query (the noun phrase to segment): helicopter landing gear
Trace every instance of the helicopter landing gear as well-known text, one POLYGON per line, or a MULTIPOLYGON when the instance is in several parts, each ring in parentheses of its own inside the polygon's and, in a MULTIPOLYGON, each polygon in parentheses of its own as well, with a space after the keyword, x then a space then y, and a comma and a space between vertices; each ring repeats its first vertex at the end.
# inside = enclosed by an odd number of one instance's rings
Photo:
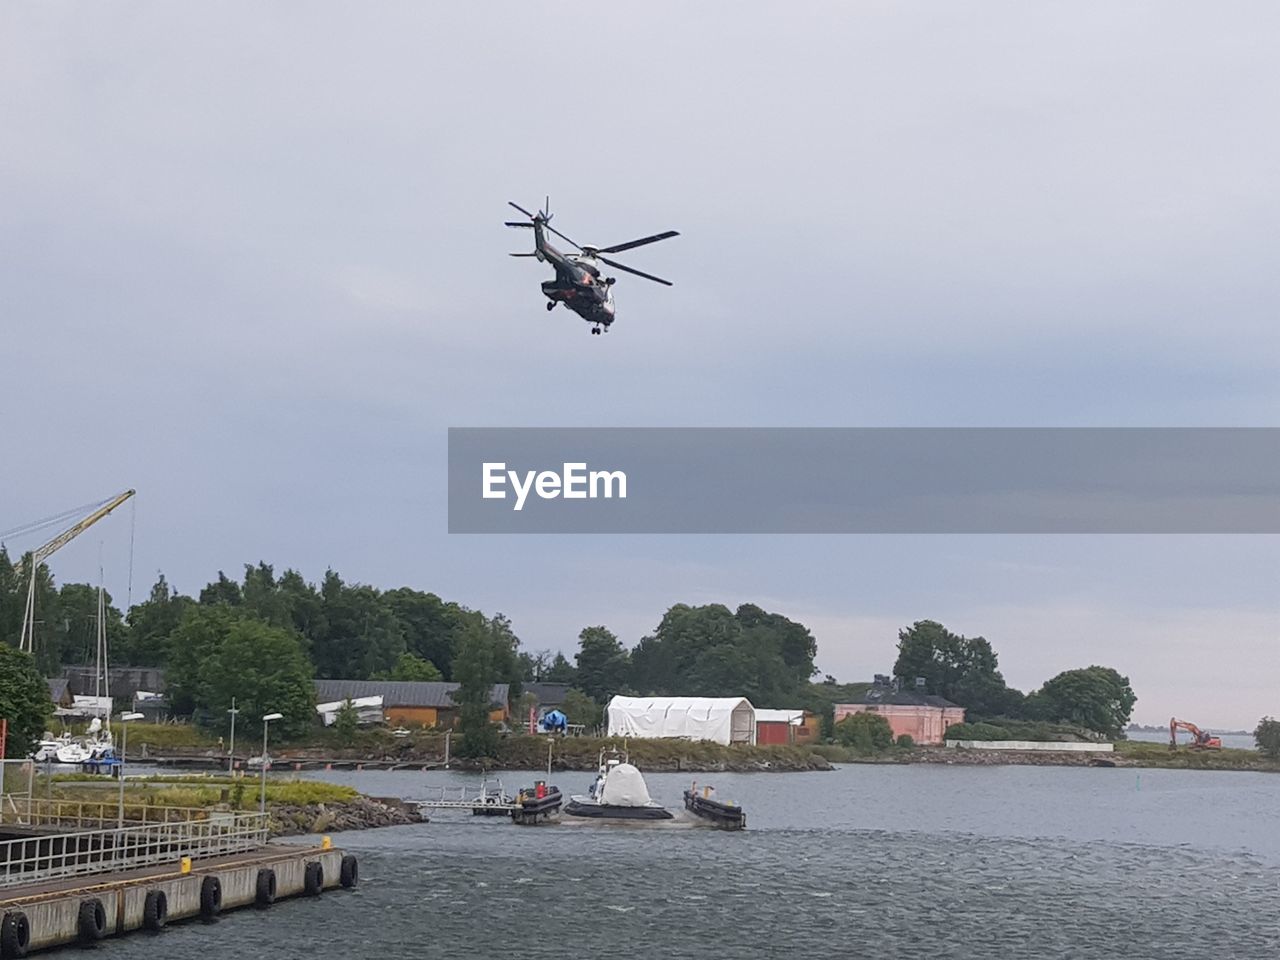
POLYGON ((592 327, 590 332, 594 335, 597 335, 601 333, 601 329, 599 325, 592 327))
POLYGON ((549 313, 556 305, 556 301, 547 301, 546 308, 549 313))

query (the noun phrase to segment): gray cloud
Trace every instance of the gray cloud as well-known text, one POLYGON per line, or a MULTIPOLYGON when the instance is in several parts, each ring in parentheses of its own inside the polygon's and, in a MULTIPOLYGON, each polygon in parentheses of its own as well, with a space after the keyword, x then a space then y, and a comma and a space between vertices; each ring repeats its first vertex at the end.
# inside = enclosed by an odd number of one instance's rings
MULTIPOLYGON (((1012 680, 1024 685, 1097 654, 1126 665, 1148 719, 1177 710, 1239 725, 1276 708, 1275 539, 1145 541, 546 538, 517 543, 445 535, 445 429, 450 426, 1273 425, 1280 410, 1274 257, 1280 68, 1269 43, 1280 15, 1271 4, 1134 3, 1047 8, 1010 2, 944 9, 883 4, 647 4, 642 8, 391 4, 219 5, 12 3, 0 10, 0 379, 6 390, 0 503, 13 524, 132 485, 140 489, 135 587, 160 567, 185 589, 258 558, 389 586, 407 581, 513 617, 528 644, 567 647, 582 623, 606 621, 635 639, 675 599, 759 599, 819 624, 823 666, 849 676, 885 667, 894 623, 934 615, 994 639, 1012 680), (605 243, 672 226, 683 234, 628 261, 677 281, 670 291, 628 277, 618 284, 619 324, 603 339, 539 303, 540 266, 504 257, 528 239, 501 228, 507 198, 536 204, 545 193, 574 239, 605 243), (1213 644, 1215 661, 1201 684, 1174 669, 1162 634, 1213 644)), ((92 577, 101 541, 110 580, 122 579, 124 520, 58 556, 61 579, 92 577)))

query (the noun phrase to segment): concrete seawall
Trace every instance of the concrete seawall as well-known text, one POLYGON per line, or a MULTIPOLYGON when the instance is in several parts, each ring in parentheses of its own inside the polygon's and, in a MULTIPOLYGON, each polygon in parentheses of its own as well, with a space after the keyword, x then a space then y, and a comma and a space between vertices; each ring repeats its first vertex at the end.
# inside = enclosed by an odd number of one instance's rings
POLYGON ((4 959, 24 953, 13 949, 12 931, 20 916, 24 916, 29 930, 28 950, 38 950, 99 939, 91 922, 87 935, 84 913, 95 914, 94 900, 101 904, 102 936, 121 935, 145 928, 148 896, 162 894, 167 908, 166 923, 207 916, 259 903, 259 878, 265 870, 274 875, 274 896, 280 899, 310 894, 356 883, 354 858, 350 858, 344 875, 342 851, 330 847, 312 848, 282 844, 265 846, 259 850, 185 864, 179 861, 171 865, 0 889, 0 912, 6 932, 4 959), (317 884, 313 866, 311 891, 307 888, 308 865, 317 863, 322 876, 317 884), (218 910, 211 911, 211 887, 218 886, 218 910))

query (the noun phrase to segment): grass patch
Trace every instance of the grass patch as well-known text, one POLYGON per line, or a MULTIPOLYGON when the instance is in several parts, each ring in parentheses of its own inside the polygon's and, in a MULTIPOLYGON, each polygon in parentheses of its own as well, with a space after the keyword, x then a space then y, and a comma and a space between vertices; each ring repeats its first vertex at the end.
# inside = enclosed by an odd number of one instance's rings
POLYGON ((1116 742, 1115 751, 1117 755, 1138 761, 1147 766, 1193 769, 1254 769, 1273 770, 1280 769, 1280 763, 1269 760, 1257 750, 1226 748, 1215 750, 1194 750, 1184 747, 1171 751, 1167 744, 1125 740, 1116 742))
MULTIPOLYGON (((144 784, 128 781, 126 785, 126 812, 148 806, 203 807, 226 804, 235 809, 250 810, 258 808, 261 781, 248 777, 232 780, 228 778, 209 782, 173 783, 171 778, 144 784)), ((347 803, 358 798, 359 792, 351 787, 315 780, 297 780, 283 781, 267 779, 267 805, 297 805, 347 803)), ((114 790, 71 785, 53 787, 53 799, 110 804, 117 802, 114 790)))

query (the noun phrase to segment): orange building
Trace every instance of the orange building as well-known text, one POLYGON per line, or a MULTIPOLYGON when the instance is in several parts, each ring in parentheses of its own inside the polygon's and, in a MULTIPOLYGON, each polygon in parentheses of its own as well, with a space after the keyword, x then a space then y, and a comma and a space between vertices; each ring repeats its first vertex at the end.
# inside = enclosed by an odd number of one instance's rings
POLYGON ((895 737, 910 735, 918 745, 938 745, 942 743, 945 731, 951 724, 964 722, 965 709, 941 697, 928 694, 921 689, 901 690, 896 682, 889 682, 884 678, 877 678, 877 682, 857 702, 834 705, 834 720, 837 724, 846 717, 861 712, 877 713, 886 719, 895 737))
MULTIPOLYGON (((316 680, 315 685, 317 702, 322 703, 382 696, 384 721, 393 726, 432 728, 452 728, 458 723, 458 706, 452 696, 461 684, 447 682, 316 680)), ((490 719, 497 724, 509 719, 509 685, 495 684, 492 691, 490 719)))

